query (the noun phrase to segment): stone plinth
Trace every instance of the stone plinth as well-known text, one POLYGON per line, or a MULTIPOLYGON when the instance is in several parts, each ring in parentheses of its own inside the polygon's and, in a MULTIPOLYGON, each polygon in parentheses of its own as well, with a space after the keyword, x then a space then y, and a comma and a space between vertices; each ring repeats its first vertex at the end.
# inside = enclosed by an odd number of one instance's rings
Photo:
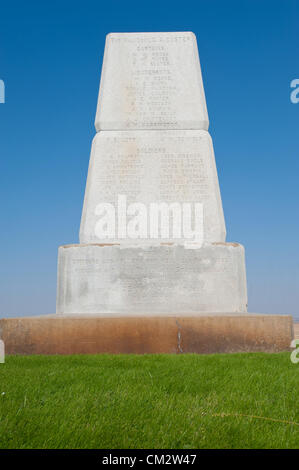
POLYGON ((96 130, 157 129, 208 129, 209 124, 197 47, 196 38, 192 32, 167 32, 163 33, 112 33, 107 36, 102 70, 100 90, 95 124, 96 130))
MULTIPOLYGON (((199 130, 185 130, 183 131, 137 131, 117 132, 113 131, 101 132, 96 135, 93 142, 87 180, 80 232, 80 243, 95 243, 132 242, 126 235, 120 239, 116 226, 115 238, 101 239, 97 232, 97 223, 103 215, 98 208, 100 203, 111 203, 118 214, 118 199, 120 195, 124 195, 128 205, 136 202, 145 204, 149 212, 152 203, 181 204, 187 203, 192 205, 192 218, 194 204, 199 203, 203 204, 203 238, 205 242, 225 242, 226 232, 212 141, 208 132, 199 130)), ((175 240, 170 222, 169 238, 161 238, 161 232, 158 238, 164 242, 175 240)), ((135 243, 142 244, 143 240, 141 236, 135 243)), ((179 242, 184 242, 184 236, 182 232, 179 242)), ((128 221, 134 217, 127 216, 128 221)))
POLYGON ((25 317, 6 319, 0 319, 0 339, 4 340, 6 354, 56 354, 133 353, 137 354, 152 353, 207 353, 274 352, 288 350, 293 337, 293 324, 291 316, 245 314, 241 315, 212 313, 208 315, 196 316, 177 316, 167 317, 163 316, 141 317, 105 318, 101 316, 77 315, 73 316, 65 315, 49 315, 37 317, 25 317))
POLYGON ((247 300, 244 250, 241 245, 230 243, 204 245, 200 248, 188 248, 177 245, 144 246, 96 245, 68 245, 59 247, 57 309, 57 313, 91 313, 115 316, 124 315, 141 315, 195 313, 199 315, 206 312, 247 312, 247 300))

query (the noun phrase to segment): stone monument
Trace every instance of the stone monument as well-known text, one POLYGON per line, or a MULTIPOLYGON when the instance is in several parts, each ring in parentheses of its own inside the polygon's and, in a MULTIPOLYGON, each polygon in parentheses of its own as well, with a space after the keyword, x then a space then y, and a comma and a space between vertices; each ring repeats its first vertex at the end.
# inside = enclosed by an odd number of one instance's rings
POLYGON ((240 244, 225 242, 226 232, 212 141, 208 131, 209 125, 196 39, 192 32, 170 33, 143 33, 111 34, 107 36, 95 124, 97 132, 93 140, 80 231, 80 244, 59 247, 57 313, 90 313, 116 315, 187 314, 192 313, 198 315, 209 312, 246 312, 247 301, 244 250, 240 244), (107 238, 96 229, 101 220, 102 205, 107 203, 113 208, 119 208, 119 197, 126 203, 121 216, 127 216, 129 206, 142 203, 148 210, 153 203, 158 205, 159 216, 174 221, 171 205, 202 204, 203 214, 203 230, 201 243, 192 243, 183 235, 178 237, 169 230, 164 237, 160 230, 151 238, 148 230, 136 234, 136 238, 128 237, 127 233, 120 233, 117 223, 111 236, 107 238))
POLYGON ((212 141, 208 131, 209 124, 196 39, 192 32, 173 32, 169 33, 112 33, 107 36, 95 124, 97 132, 93 140, 80 228, 80 244, 60 246, 58 254, 57 314, 5 319, 0 320, 0 337, 4 340, 7 354, 142 353, 202 353, 260 351, 273 352, 288 349, 293 336, 292 316, 247 314, 247 299, 244 248, 237 243, 227 243, 223 212, 212 141))

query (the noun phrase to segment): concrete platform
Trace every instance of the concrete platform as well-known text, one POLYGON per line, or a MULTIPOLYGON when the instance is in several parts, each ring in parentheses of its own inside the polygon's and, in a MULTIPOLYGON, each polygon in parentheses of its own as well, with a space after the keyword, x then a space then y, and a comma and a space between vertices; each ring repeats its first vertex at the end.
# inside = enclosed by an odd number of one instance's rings
POLYGON ((199 316, 181 315, 177 316, 125 317, 104 317, 95 315, 47 315, 35 317, 27 317, 0 319, 0 338, 4 341, 6 354, 57 354, 132 353, 140 354, 151 353, 214 353, 257 352, 275 352, 288 350, 294 335, 292 316, 276 315, 248 314, 228 314, 203 314, 199 316))

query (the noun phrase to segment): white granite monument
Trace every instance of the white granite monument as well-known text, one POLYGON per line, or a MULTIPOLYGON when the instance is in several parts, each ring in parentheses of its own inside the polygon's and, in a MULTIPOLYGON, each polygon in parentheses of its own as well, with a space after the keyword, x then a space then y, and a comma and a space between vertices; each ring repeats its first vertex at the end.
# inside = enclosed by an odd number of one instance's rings
POLYGON ((208 131, 209 125, 196 40, 192 32, 173 32, 169 33, 112 33, 107 36, 95 125, 97 132, 93 140, 80 229, 80 244, 59 247, 58 273, 57 314, 96 314, 101 316, 197 315, 212 313, 246 313, 247 299, 244 249, 239 243, 225 243, 226 232, 212 141, 208 131), (201 231, 196 232, 196 214, 201 224, 201 231), (156 222, 161 222, 160 227, 151 227, 156 222), (194 208, 193 226, 191 213, 194 208))
POLYGON ((247 314, 247 299, 244 248, 237 243, 227 243, 225 225, 212 140, 208 132, 208 118, 195 35, 190 32, 114 34, 107 35, 96 119, 96 134, 93 140, 80 228, 80 244, 59 246, 58 263, 57 306, 55 315, 0 319, 0 339, 4 341, 7 354, 51 354, 192 353, 275 352, 288 350, 294 336, 293 321, 290 315, 247 314))

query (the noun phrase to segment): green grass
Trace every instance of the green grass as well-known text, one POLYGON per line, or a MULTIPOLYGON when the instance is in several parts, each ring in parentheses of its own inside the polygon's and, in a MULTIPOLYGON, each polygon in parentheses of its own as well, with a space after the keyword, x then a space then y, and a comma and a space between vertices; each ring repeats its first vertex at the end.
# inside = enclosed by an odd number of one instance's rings
POLYGON ((289 353, 275 354, 254 354, 212 355, 173 355, 117 356, 105 355, 83 356, 11 356, 6 358, 6 364, 0 364, 0 448, 7 448, 238 448, 299 448, 299 366, 291 363, 289 353))

